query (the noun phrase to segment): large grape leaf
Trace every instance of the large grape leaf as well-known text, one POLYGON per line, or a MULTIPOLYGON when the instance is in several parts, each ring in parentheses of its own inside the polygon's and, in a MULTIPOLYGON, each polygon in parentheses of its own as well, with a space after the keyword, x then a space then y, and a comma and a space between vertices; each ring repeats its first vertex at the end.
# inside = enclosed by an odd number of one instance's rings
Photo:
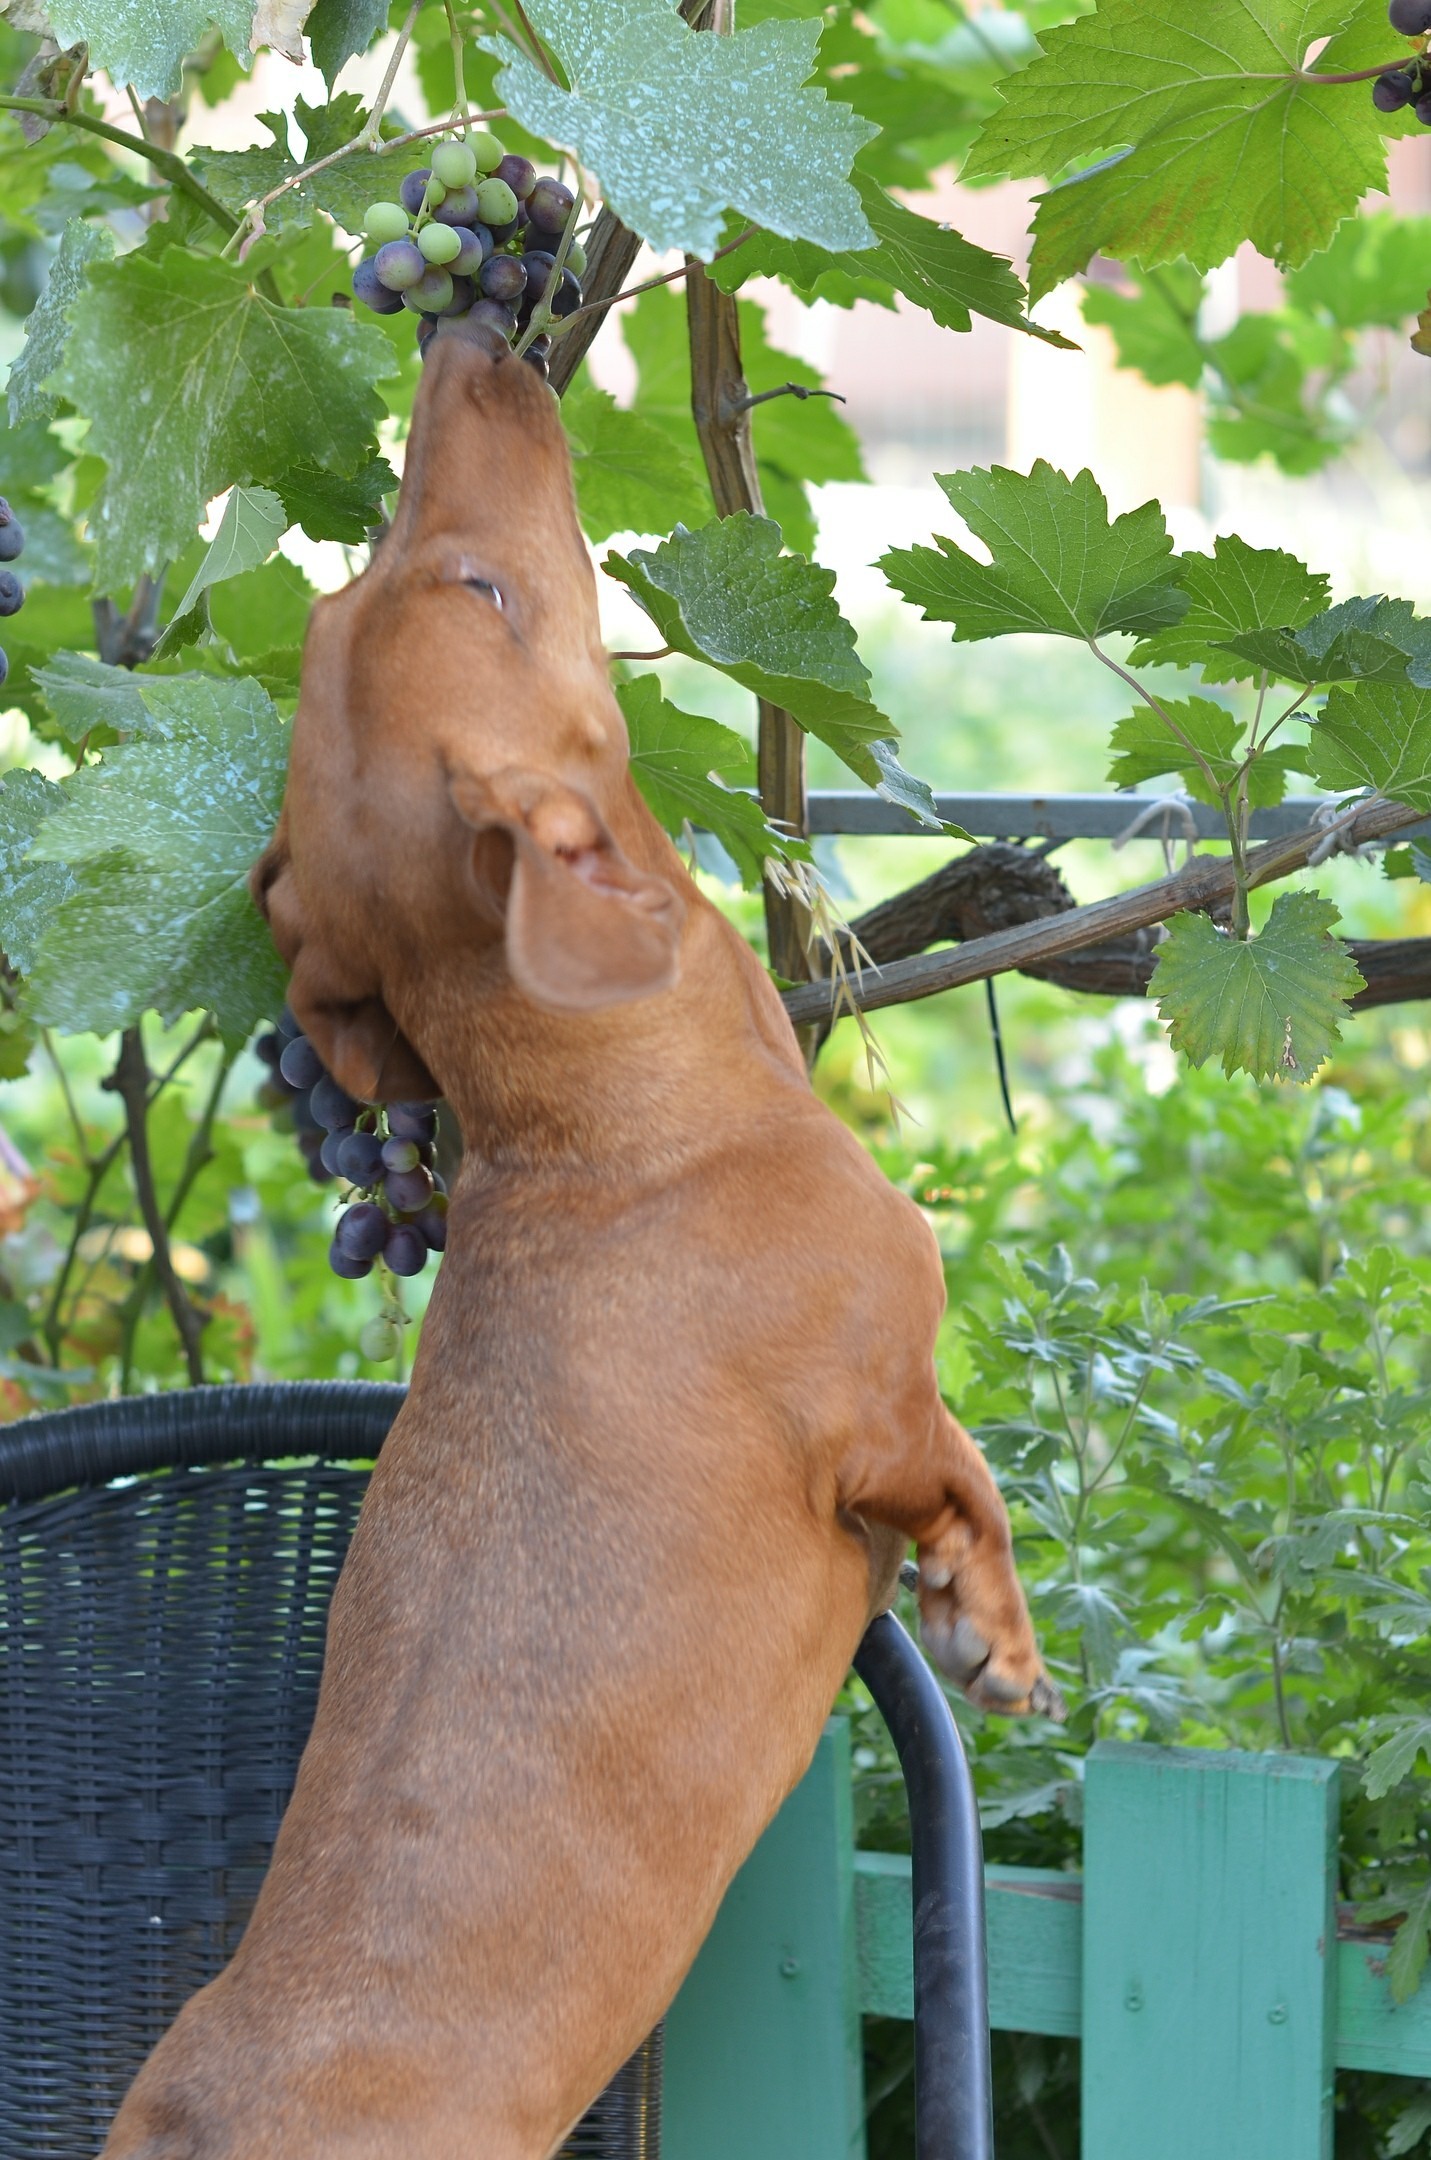
POLYGON ((290 522, 282 499, 270 489, 235 487, 230 492, 218 527, 183 596, 173 610, 173 624, 177 625, 212 587, 255 568, 267 560, 290 522))
POLYGON ((1243 633, 1228 641, 1228 650, 1283 680, 1311 687, 1343 681, 1372 680, 1431 686, 1431 620, 1416 618, 1410 602, 1371 596, 1353 598, 1317 615, 1294 630, 1272 626, 1243 633))
POLYGON ((344 309, 274 307, 241 268, 173 246, 154 259, 139 250, 115 264, 96 264, 71 313, 73 329, 58 385, 93 423, 85 446, 107 462, 106 482, 90 513, 101 586, 113 588, 162 569, 189 542, 210 498, 234 483, 276 484, 294 465, 351 474, 371 456, 381 405, 371 386, 396 368, 392 346, 380 329, 360 324, 344 309))
POLYGON ((1028 476, 1000 467, 936 476, 953 507, 993 557, 986 565, 948 539, 936 535, 936 546, 892 550, 879 561, 888 581, 931 620, 953 623, 955 641, 969 641, 1029 631, 1091 640, 1110 632, 1148 633, 1181 619, 1189 603, 1177 584, 1177 567, 1161 511, 1153 501, 1110 522, 1106 498, 1087 469, 1072 480, 1039 459, 1028 476))
POLYGON ((704 477, 690 453, 677 446, 660 428, 638 413, 621 409, 610 394, 584 382, 570 388, 562 402, 562 415, 572 453, 573 474, 580 520, 589 539, 600 542, 621 531, 663 535, 676 523, 699 522, 709 514, 710 498, 704 477))
POLYGON ((1406 683, 1365 682, 1334 686, 1310 731, 1307 767, 1321 786, 1333 791, 1371 788, 1399 803, 1431 813, 1431 690, 1406 683))
POLYGON ((74 218, 66 225, 58 250, 51 263, 45 288, 25 322, 25 345, 10 367, 7 388, 9 414, 12 425, 30 419, 49 419, 59 403, 57 394, 44 386, 61 363, 69 332, 67 310, 82 288, 91 262, 112 259, 115 245, 108 229, 74 218))
POLYGON ((1419 313, 1426 303, 1427 286, 1431 279, 1431 218, 1401 216, 1387 209, 1346 219, 1325 249, 1287 278, 1287 301, 1297 309, 1325 314, 1339 328, 1349 331, 1375 326, 1393 328, 1419 313))
POLYGON ((725 37, 692 32, 668 0, 530 0, 525 15, 560 63, 571 89, 563 90, 509 43, 487 41, 505 59, 496 79, 497 95, 525 128, 576 155, 597 180, 611 209, 658 252, 678 249, 708 261, 720 242, 724 211, 734 210, 764 229, 840 251, 870 246, 874 236, 849 175, 853 157, 877 130, 806 82, 815 69, 821 26, 818 21, 767 21, 725 37))
POLYGON ((305 24, 314 64, 319 68, 330 88, 348 59, 365 52, 388 23, 388 0, 316 0, 305 24))
POLYGON ((226 1040, 241 1041, 282 999, 283 970, 246 888, 247 872, 271 835, 281 801, 287 762, 287 733, 268 698, 249 680, 185 676, 143 678, 141 693, 154 723, 154 737, 109 751, 100 764, 83 768, 64 786, 65 804, 41 829, 31 860, 70 865, 76 885, 44 932, 30 983, 35 1017, 66 1032, 106 1032, 135 1023, 151 1008, 169 1023, 196 1007, 213 1011, 226 1040))
POLYGON ((1181 914, 1172 922, 1159 949, 1152 987, 1174 1043, 1196 1067, 1217 1056, 1228 1076, 1243 1070, 1256 1079, 1310 1080, 1327 1057, 1348 1014, 1347 1001, 1364 983, 1345 946, 1330 933, 1340 911, 1318 893, 1294 891, 1279 895, 1261 935, 1243 942, 1218 929, 1204 913, 1181 914))
POLYGON ((1046 34, 1044 56, 1003 85, 1005 103, 976 140, 963 177, 1056 175, 1075 163, 1131 146, 1041 199, 1029 282, 1035 299, 1084 267, 1097 251, 1150 266, 1185 257, 1201 270, 1223 261, 1247 240, 1283 266, 1297 266, 1323 246, 1365 193, 1385 183, 1386 161, 1381 122, 1366 95, 1306 80, 1301 64, 1314 40, 1331 37, 1315 68, 1328 73, 1363 64, 1364 38, 1376 17, 1383 47, 1388 37, 1379 0, 1185 0, 1103 0, 1094 13, 1046 34))
POLYGON ((218 27, 233 54, 246 62, 255 13, 254 0, 49 0, 49 22, 61 48, 82 41, 89 47, 89 66, 105 70, 117 84, 130 84, 141 97, 170 98, 181 89, 183 60, 201 44, 210 25, 218 27))
POLYGON ((781 834, 769 824, 756 798, 720 782, 720 771, 739 771, 750 763, 750 750, 740 736, 711 719, 681 711, 663 697, 658 677, 648 674, 620 686, 617 693, 630 735, 632 773, 649 807, 668 832, 679 839, 688 825, 712 833, 735 862, 743 883, 752 890, 762 887, 765 860, 772 856, 809 858, 809 844, 781 834))
POLYGON ((107 732, 117 736, 147 735, 151 730, 151 717, 141 694, 141 680, 129 669, 108 665, 83 653, 59 651, 43 666, 32 667, 31 674, 64 741, 75 747, 107 732))
POLYGON ((1216 538, 1212 555, 1191 554, 1177 559, 1178 581, 1190 604, 1181 619, 1141 641, 1130 658, 1134 667, 1168 664, 1201 667, 1209 680, 1220 682, 1250 679, 1259 672, 1256 662, 1228 649, 1229 640, 1266 630, 1293 632, 1326 608, 1330 587, 1327 577, 1313 572, 1285 551, 1254 548, 1236 535, 1216 538))
POLYGON ((778 276, 808 301, 821 297, 843 307, 865 298, 893 308, 898 293, 929 313, 941 326, 962 332, 970 330, 976 314, 1063 347, 1071 341, 1028 320, 1025 288, 1009 262, 901 204, 865 173, 857 172, 854 179, 878 245, 838 254, 803 240, 790 240, 768 231, 760 232, 715 264, 711 274, 724 290, 734 291, 756 276, 778 276))
POLYGON ((66 864, 26 860, 39 829, 64 801, 64 789, 34 770, 9 771, 0 782, 0 952, 22 975, 32 969, 38 945, 55 912, 74 890, 74 877, 66 864))
POLYGON ((938 827, 932 794, 897 765, 892 723, 869 701, 869 673, 855 651, 855 634, 833 599, 834 574, 798 556, 781 554, 781 533, 775 522, 742 513, 690 531, 680 528, 654 552, 633 549, 629 559, 613 553, 602 564, 607 573, 625 583, 673 650, 706 661, 764 699, 788 711, 798 724, 827 743, 861 779, 938 827))
MULTIPOLYGON (((1244 761, 1245 721, 1204 697, 1179 701, 1161 700, 1161 707, 1185 739, 1182 743, 1154 709, 1142 704, 1115 726, 1110 747, 1113 753, 1108 778, 1119 788, 1131 788, 1176 771, 1193 798, 1216 805, 1220 800, 1219 789, 1232 785, 1244 761), (1188 743, 1201 753, 1207 771, 1188 753, 1188 743)), ((1248 801, 1256 809, 1281 802, 1289 770, 1306 770, 1306 754, 1300 746, 1273 748, 1257 758, 1247 774, 1248 801)))
POLYGON ((0 427, 0 490, 21 522, 25 538, 24 557, 20 567, 29 597, 22 620, 8 623, 4 640, 7 651, 15 644, 40 642, 44 633, 35 632, 33 609, 37 585, 90 585, 91 565, 89 554, 77 538, 75 518, 54 508, 54 483, 70 462, 71 453, 52 432, 47 418, 39 417, 0 427))

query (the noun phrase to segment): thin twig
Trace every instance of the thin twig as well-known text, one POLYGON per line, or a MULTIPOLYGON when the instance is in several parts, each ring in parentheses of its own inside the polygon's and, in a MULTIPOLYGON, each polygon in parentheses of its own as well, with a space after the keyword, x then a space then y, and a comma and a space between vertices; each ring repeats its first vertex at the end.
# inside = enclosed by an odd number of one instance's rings
POLYGON ((730 409, 736 413, 751 409, 770 400, 789 395, 803 401, 812 397, 827 397, 839 402, 847 402, 845 396, 831 389, 801 385, 791 382, 756 394, 751 394, 740 400, 735 401, 730 409))
MULTIPOLYGON (((970 941, 952 951, 941 951, 867 970, 845 993, 865 1011, 910 1002, 993 975, 1035 966, 1168 919, 1185 910, 1206 908, 1232 896, 1238 883, 1229 858, 1200 857, 1177 873, 1124 894, 970 941)), ((1249 890, 1300 870, 1331 833, 1346 832, 1362 845, 1423 821, 1425 812, 1373 796, 1352 805, 1328 827, 1313 826, 1255 849, 1245 863, 1249 890)), ((797 1027, 832 1018, 835 985, 818 981, 782 993, 788 1015, 797 1027)))
MULTIPOLYGON (((224 1089, 237 1053, 225 1053, 220 1059, 213 1082, 186 1152, 185 1160, 164 1215, 165 1230, 171 1234, 196 1179, 214 1158, 212 1133, 224 1089)), ((141 1265, 123 1311, 121 1338, 121 1392, 127 1392, 132 1363, 134 1338, 155 1274, 153 1255, 141 1265)))
POLYGON ((466 88, 464 43, 452 0, 444 0, 454 72, 454 115, 459 116, 464 138, 471 126, 466 88))
POLYGON ((201 1340, 207 1318, 192 1302, 175 1272, 167 1224, 159 1204, 150 1153, 147 1120, 151 1079, 139 1026, 124 1030, 119 1058, 110 1084, 123 1104, 137 1200, 150 1239, 153 1270, 171 1312, 183 1352, 190 1383, 196 1386, 205 1384, 201 1340))
POLYGON ((1415 53, 1407 53, 1395 60, 1365 69, 1346 72, 1321 73, 1299 69, 1290 79, 1297 82, 1319 85, 1352 84, 1372 80, 1410 66, 1419 55, 1415 53))
POLYGON ((608 657, 614 661, 640 661, 653 662, 669 656, 674 652, 674 648, 669 645, 653 651, 616 651, 609 653, 608 657))
POLYGON ((152 140, 144 113, 132 85, 126 84, 126 91, 128 99, 141 135, 147 144, 152 140))
MULTIPOLYGON (((651 278, 621 291, 606 299, 588 302, 560 321, 551 325, 550 333, 554 339, 566 334, 571 326, 583 318, 660 286, 686 278, 705 266, 691 259, 677 269, 651 278)), ((728 255, 754 235, 758 229, 752 226, 716 252, 711 261, 717 261, 728 255)))
POLYGON ((536 336, 549 329, 552 322, 551 303, 560 282, 582 207, 582 197, 579 188, 573 197, 573 201, 539 299, 531 311, 527 325, 517 340, 514 350, 519 357, 526 352, 536 336))

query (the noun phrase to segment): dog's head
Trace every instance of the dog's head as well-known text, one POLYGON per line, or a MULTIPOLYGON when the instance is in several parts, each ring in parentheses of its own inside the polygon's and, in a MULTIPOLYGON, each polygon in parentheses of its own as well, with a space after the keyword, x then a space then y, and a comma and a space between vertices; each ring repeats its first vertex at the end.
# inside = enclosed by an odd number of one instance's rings
POLYGON ((347 590, 318 602, 308 636, 283 818, 250 883, 292 974, 291 1005, 329 1067, 352 1093, 372 1099, 436 1095, 438 1084, 398 1017, 439 963, 475 989, 507 983, 541 1007, 575 1013, 651 996, 675 982, 684 904, 669 878, 630 859, 647 831, 632 800, 626 731, 610 687, 590 564, 574 511, 568 451, 553 397, 532 369, 451 329, 434 338, 417 401, 398 513, 371 566, 347 590))

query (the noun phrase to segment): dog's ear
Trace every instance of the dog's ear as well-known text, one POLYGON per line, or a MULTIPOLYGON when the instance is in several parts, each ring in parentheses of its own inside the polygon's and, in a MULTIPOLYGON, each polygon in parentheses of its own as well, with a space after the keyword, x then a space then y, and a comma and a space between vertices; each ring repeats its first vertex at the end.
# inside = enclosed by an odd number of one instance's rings
POLYGON ((366 1101, 438 1100, 443 1090, 400 1029, 379 993, 354 994, 319 941, 309 934, 292 871, 284 816, 271 842, 249 875, 250 892, 269 924, 278 951, 292 971, 289 1005, 329 1071, 354 1098, 366 1101))
POLYGON ((483 902, 504 921, 506 958, 513 980, 535 1003, 561 1011, 589 1011, 658 994, 676 982, 684 904, 668 880, 639 869, 624 855, 589 796, 551 776, 509 768, 487 776, 462 771, 450 783, 454 807, 479 837, 473 852, 473 870, 483 902))

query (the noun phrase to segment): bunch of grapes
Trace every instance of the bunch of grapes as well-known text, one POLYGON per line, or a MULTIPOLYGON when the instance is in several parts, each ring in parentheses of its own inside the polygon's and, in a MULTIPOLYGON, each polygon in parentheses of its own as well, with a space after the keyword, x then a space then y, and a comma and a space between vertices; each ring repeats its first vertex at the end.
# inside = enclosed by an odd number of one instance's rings
MULTIPOLYGON (((0 496, 0 565, 7 565, 19 558, 24 546, 24 533, 8 502, 0 496)), ((18 577, 10 568, 0 568, 0 617, 12 617, 23 605, 25 594, 18 577)), ((0 686, 7 680, 9 668, 8 656, 0 648, 0 686)))
MULTIPOLYGON (((1431 62, 1419 54, 1405 66, 1389 70, 1376 78, 1372 86, 1373 103, 1379 112, 1391 114, 1411 105, 1420 124, 1431 126, 1431 62)), ((1431 31, 1431 0, 1389 0, 1388 14, 1393 29, 1406 37, 1421 38, 1431 31)))
MULTIPOLYGON (((476 129, 464 138, 443 140, 433 152, 432 165, 407 174, 400 187, 400 200, 373 202, 364 217, 364 233, 377 249, 357 264, 352 279, 355 297, 379 314, 408 310, 418 317, 417 336, 423 349, 442 318, 469 318, 497 330, 510 344, 527 328, 552 279, 560 242, 575 203, 572 190, 554 177, 540 177, 529 159, 505 151, 497 137, 476 129)), ((552 291, 545 319, 565 317, 581 305, 585 253, 573 239, 552 291)), ((540 327, 523 355, 544 373, 551 341, 540 327)))
MULTIPOLYGON (((437 1113, 429 1104, 367 1105, 350 1096, 328 1072, 314 1046, 285 1007, 276 1029, 259 1037, 255 1050, 271 1071, 260 1098, 268 1109, 289 1109, 311 1177, 321 1185, 341 1180, 349 1187, 329 1251, 329 1265, 345 1281, 367 1278, 379 1262, 394 1277, 413 1277, 423 1272, 430 1254, 445 1250, 448 1202, 444 1182, 434 1169, 437 1113)), ((360 1339, 365 1356, 380 1361, 396 1354, 403 1315, 395 1297, 388 1300, 391 1311, 367 1324, 360 1339)))

